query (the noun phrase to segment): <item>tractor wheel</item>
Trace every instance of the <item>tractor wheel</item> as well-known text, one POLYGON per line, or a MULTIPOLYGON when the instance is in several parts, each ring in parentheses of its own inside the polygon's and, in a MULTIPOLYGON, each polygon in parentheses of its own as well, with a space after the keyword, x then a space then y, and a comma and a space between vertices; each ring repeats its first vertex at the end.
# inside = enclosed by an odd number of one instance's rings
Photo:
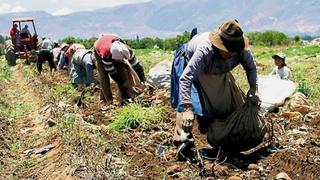
POLYGON ((7 50, 6 53, 5 57, 7 61, 7 64, 10 66, 15 66, 16 64, 16 58, 15 53, 13 49, 9 49, 11 50, 7 50))

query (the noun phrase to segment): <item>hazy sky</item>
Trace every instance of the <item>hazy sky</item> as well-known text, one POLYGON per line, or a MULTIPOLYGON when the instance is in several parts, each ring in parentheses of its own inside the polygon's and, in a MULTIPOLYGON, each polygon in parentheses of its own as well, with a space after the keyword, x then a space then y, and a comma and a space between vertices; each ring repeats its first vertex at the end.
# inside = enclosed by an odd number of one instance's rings
POLYGON ((23 11, 32 11, 43 10, 51 14, 56 15, 63 15, 78 11, 94 10, 95 9, 114 6, 125 4, 142 2, 146 2, 151 0, 0 0, 0 13, 20 12, 23 11))

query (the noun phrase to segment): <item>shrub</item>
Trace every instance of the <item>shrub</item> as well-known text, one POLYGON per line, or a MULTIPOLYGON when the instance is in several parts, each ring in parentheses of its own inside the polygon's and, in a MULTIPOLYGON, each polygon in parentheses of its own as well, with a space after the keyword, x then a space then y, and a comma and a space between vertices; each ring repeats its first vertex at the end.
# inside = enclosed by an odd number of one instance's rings
POLYGON ((251 32, 247 34, 247 35, 250 40, 251 44, 258 45, 270 46, 277 45, 288 45, 290 42, 290 38, 285 34, 281 32, 277 31, 267 30, 269 31, 261 32, 251 32))

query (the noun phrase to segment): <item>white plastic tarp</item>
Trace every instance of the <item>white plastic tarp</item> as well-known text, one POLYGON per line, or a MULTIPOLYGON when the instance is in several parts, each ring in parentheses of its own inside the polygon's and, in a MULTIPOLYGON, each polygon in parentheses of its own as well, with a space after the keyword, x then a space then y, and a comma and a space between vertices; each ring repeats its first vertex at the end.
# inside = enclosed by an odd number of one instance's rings
POLYGON ((261 101, 261 107, 265 109, 266 110, 272 110, 277 107, 284 104, 285 100, 293 94, 296 88, 296 86, 292 81, 288 80, 282 80, 274 76, 265 76, 259 75, 258 78, 258 85, 259 97, 261 101))
POLYGON ((152 68, 150 70, 148 74, 148 79, 153 85, 162 87, 168 89, 170 88, 171 82, 171 70, 172 62, 171 62, 168 60, 163 60, 157 64, 152 68))

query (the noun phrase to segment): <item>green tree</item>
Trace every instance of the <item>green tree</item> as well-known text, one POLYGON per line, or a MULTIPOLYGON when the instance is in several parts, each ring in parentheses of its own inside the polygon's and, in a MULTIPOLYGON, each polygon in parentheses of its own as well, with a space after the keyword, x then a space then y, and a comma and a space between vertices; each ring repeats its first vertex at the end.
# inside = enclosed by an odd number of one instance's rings
POLYGON ((250 40, 251 44, 258 45, 272 46, 275 45, 288 45, 290 42, 290 38, 285 34, 281 32, 277 31, 267 30, 269 31, 261 32, 251 32, 247 34, 247 35, 250 40))
POLYGON ((62 43, 72 44, 77 42, 77 39, 73 36, 68 36, 60 41, 64 42, 62 43))

